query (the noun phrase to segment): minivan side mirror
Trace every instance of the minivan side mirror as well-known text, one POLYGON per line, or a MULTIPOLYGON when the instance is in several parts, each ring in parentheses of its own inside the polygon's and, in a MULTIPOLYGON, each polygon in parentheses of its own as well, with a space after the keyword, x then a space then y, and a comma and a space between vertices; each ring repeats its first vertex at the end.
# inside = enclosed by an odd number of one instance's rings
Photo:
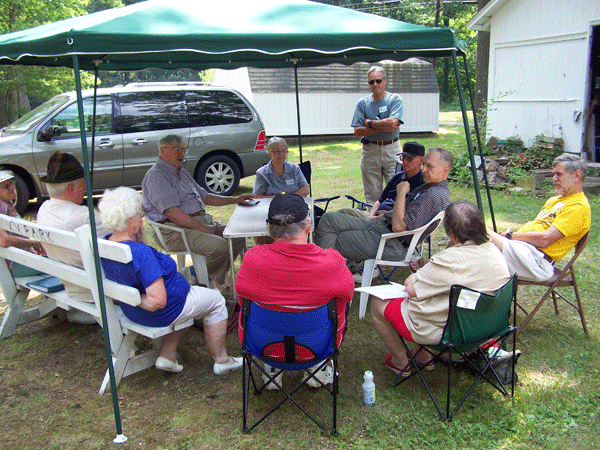
POLYGON ((59 126, 53 125, 49 125, 39 131, 38 135, 37 140, 41 142, 44 141, 49 141, 53 138, 61 135, 61 131, 59 126))

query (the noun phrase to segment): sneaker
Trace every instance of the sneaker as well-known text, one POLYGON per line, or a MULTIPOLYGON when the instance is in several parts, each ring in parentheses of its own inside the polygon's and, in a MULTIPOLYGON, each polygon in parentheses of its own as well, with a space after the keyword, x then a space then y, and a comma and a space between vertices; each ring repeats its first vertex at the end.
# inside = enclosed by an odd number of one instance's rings
POLYGON ((183 371, 183 366, 179 364, 175 360, 175 362, 163 357, 158 357, 155 363, 155 368, 165 371, 177 373, 183 371))
POLYGON ((226 373, 230 371, 236 370, 242 367, 243 363, 243 357, 230 357, 229 361, 225 363, 214 363, 213 368, 213 373, 216 375, 221 375, 226 373))
MULTIPOLYGON (((354 274, 353 276, 354 282, 358 284, 362 284, 363 278, 363 271, 362 268, 359 272, 354 274)), ((381 274, 378 268, 378 266, 375 266, 373 270, 373 274, 372 279, 373 280, 381 276, 381 274)))
MULTIPOLYGON (((281 387, 282 381, 283 372, 279 373, 279 375, 275 376, 279 370, 276 368, 265 363, 263 367, 266 373, 267 372, 281 387)), ((264 390, 273 391, 271 390, 276 390, 279 388, 263 373, 261 373, 262 379, 265 384, 264 390)))
POLYGON ((346 260, 346 263, 347 267, 350 271, 350 272, 354 274, 362 271, 364 264, 364 260, 346 260))
MULTIPOLYGON (((324 385, 328 385, 333 383, 334 376, 334 372, 331 363, 329 363, 324 366, 312 377, 307 381, 308 386, 315 388, 320 388, 322 385, 317 379, 321 381, 324 385)), ((310 376, 306 370, 302 379, 305 380, 310 376)), ((317 365, 310 368, 311 373, 319 365, 317 365)))

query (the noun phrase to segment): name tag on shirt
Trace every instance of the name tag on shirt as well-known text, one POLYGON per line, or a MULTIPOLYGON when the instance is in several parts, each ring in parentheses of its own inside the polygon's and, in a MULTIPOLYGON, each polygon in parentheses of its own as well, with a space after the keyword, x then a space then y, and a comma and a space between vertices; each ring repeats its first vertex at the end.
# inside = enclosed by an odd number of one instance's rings
POLYGON ((385 106, 380 106, 379 109, 379 113, 381 114, 387 112, 388 110, 387 106, 383 105, 385 106))
POLYGON ((294 180, 292 179, 286 179, 285 181, 287 186, 290 186, 294 184, 294 180))

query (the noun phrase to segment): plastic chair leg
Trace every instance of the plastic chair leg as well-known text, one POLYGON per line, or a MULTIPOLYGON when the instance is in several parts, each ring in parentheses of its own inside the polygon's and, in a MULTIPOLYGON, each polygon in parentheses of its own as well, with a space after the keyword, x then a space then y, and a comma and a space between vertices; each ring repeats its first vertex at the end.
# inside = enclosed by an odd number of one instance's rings
MULTIPOLYGON (((367 287, 371 286, 373 272, 375 265, 375 259, 369 259, 364 262, 362 283, 361 287, 367 287)), ((362 292, 360 297, 359 319, 364 319, 366 312, 369 294, 362 292)))

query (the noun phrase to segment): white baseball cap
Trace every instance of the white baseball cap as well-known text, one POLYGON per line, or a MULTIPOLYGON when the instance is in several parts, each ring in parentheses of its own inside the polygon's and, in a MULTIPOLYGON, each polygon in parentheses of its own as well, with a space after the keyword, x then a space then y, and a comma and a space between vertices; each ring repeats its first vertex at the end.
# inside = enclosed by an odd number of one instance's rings
POLYGON ((14 178, 14 174, 10 171, 6 170, 0 170, 0 183, 5 182, 3 181, 9 180, 14 178))

